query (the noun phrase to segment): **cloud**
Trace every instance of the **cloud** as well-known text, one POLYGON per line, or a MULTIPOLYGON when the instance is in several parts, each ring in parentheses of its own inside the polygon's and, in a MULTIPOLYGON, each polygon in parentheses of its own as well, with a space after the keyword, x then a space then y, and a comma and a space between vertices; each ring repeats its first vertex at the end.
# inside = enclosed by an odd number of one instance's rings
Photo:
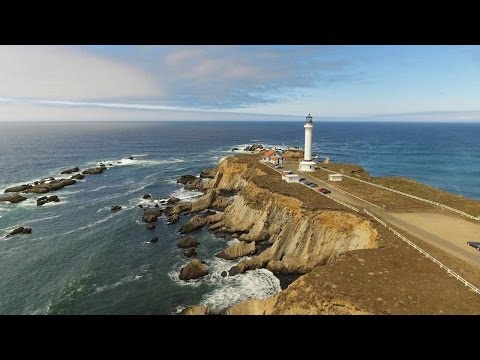
POLYGON ((5 121, 63 121, 67 120, 74 121, 151 121, 198 120, 220 121, 227 120, 294 120, 300 118, 282 115, 259 114, 216 111, 202 111, 168 108, 153 108, 147 105, 137 104, 97 104, 65 102, 46 103, 35 101, 12 101, 10 102, 0 102, 0 122, 5 121))
POLYGON ((0 46, 0 96, 15 98, 35 98, 61 100, 109 99, 135 97, 160 97, 164 95, 164 90, 159 83, 154 82, 145 71, 130 64, 110 58, 100 56, 82 47, 38 46, 0 46))
POLYGON ((327 86, 332 83, 355 81, 359 74, 353 74, 349 69, 350 62, 335 53, 334 48, 317 46, 258 46, 158 46, 135 48, 127 55, 130 61, 142 67, 167 89, 166 96, 161 99, 163 104, 210 109, 242 108, 260 104, 275 103, 293 95, 300 89, 312 88, 318 86, 327 86))

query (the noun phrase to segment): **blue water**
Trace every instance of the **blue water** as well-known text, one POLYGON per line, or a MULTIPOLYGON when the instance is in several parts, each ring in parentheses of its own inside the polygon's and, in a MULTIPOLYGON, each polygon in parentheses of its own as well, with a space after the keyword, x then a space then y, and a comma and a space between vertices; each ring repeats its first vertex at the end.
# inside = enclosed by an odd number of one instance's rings
MULTIPOLYGON (((190 202, 199 194, 182 190, 174 180, 185 173, 197 174, 204 168, 213 166, 233 148, 256 142, 268 145, 303 146, 303 121, 297 122, 145 122, 119 123, 0 123, 0 192, 8 186, 58 175, 60 171, 75 166, 84 168, 102 161, 112 162, 115 166, 100 175, 87 176, 85 180, 56 192, 62 201, 40 207, 36 206, 36 194, 20 204, 0 204, 0 314, 171 314, 188 305, 203 303, 219 310, 242 299, 270 295, 280 290, 279 281, 268 270, 258 270, 234 277, 222 278, 219 273, 233 266, 232 262, 216 259, 213 255, 226 246, 226 239, 217 238, 206 231, 200 231, 198 253, 207 263, 211 273, 205 278, 188 284, 178 280, 178 271, 188 261, 176 245, 181 236, 176 231, 189 217, 185 217, 177 224, 167 227, 165 218, 160 218, 154 231, 147 231, 141 220, 142 210, 137 207, 146 192, 159 199, 174 194, 190 202), (32 234, 3 239, 7 231, 20 224, 32 227, 32 234), (110 211, 111 205, 123 205, 123 209, 115 214, 110 211), (157 243, 148 242, 154 236, 160 237, 157 243), (126 160, 132 154, 137 160, 126 160)), ((480 124, 384 123, 363 123, 315 122, 313 150, 321 157, 328 156, 332 161, 359 163, 373 176, 405 176, 459 194, 480 200, 480 124)))

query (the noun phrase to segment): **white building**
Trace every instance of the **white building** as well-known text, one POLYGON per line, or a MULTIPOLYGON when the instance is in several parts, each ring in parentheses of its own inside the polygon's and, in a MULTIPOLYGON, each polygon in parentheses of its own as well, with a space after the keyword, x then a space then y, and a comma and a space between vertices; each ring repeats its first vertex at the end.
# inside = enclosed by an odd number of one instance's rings
POLYGON ((283 175, 282 178, 288 183, 299 183, 299 175, 293 174, 286 174, 288 175, 283 175))
POLYGON ((312 132, 313 126, 312 117, 310 114, 306 117, 306 121, 304 126, 305 130, 305 138, 304 155, 304 159, 299 165, 299 171, 310 172, 316 171, 315 170, 316 163, 312 159, 312 132))
POLYGON ((336 181, 342 181, 343 179, 343 175, 338 173, 334 173, 336 174, 329 174, 328 176, 328 180, 333 182, 336 181))
POLYGON ((260 161, 266 163, 279 164, 283 164, 284 159, 283 154, 274 150, 269 150, 262 154, 262 157, 260 161))

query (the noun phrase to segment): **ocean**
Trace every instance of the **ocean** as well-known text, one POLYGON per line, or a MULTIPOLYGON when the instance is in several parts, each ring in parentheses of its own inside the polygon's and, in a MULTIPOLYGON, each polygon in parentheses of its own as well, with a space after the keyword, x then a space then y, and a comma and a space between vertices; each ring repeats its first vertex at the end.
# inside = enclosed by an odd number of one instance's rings
MULTIPOLYGON (((261 143, 267 146, 303 146, 304 135, 303 120, 292 122, 90 122, 0 123, 0 193, 10 186, 59 175, 60 171, 76 166, 83 168, 103 162, 115 165, 102 174, 89 176, 75 184, 52 193, 59 196, 60 202, 37 207, 34 196, 19 204, 0 203, 0 314, 175 314, 188 305, 205 304, 219 311, 243 299, 269 297, 280 290, 280 281, 268 270, 262 269, 223 279, 220 273, 236 263, 215 258, 214 254, 225 247, 227 241, 201 229, 197 236, 200 243, 197 249, 199 257, 207 262, 210 273, 205 278, 189 282, 179 281, 178 272, 188 261, 176 244, 183 237, 176 231, 189 219, 183 216, 178 224, 167 226, 165 217, 159 218, 156 230, 147 230, 141 220, 142 210, 136 205, 150 201, 141 198, 146 192, 157 198, 176 196, 186 201, 194 201, 200 193, 182 190, 176 179, 185 174, 198 175, 202 169, 212 167, 234 147, 242 148, 251 143, 261 143), (11 229, 23 225, 32 227, 32 234, 4 238, 11 229), (122 210, 112 213, 109 208, 114 205, 122 205, 122 210), (158 236, 159 242, 150 243, 152 236, 158 236)), ((480 124, 427 123, 322 122, 314 120, 313 149, 320 159, 327 156, 334 162, 360 163, 372 176, 399 176, 408 177, 448 191, 480 200, 480 124)))

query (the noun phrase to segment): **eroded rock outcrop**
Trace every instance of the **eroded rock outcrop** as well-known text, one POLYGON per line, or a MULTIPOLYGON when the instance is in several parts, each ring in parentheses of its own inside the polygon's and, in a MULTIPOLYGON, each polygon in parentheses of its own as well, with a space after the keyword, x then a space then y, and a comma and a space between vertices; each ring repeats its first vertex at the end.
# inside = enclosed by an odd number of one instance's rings
POLYGON ((78 167, 73 167, 75 168, 72 168, 62 171, 61 174, 71 174, 77 172, 79 172, 80 171, 78 167))
POLYGON ((10 194, 2 195, 0 197, 0 202, 9 202, 13 204, 14 203, 18 203, 27 199, 27 198, 18 194, 8 193, 10 194))
POLYGON ((228 247, 221 252, 216 255, 218 257, 228 260, 232 260, 241 257, 254 254, 256 249, 255 247, 255 243, 253 242, 249 243, 243 242, 239 242, 241 243, 234 244, 228 247))
POLYGON ((194 247, 198 245, 198 242, 191 236, 187 236, 180 240, 178 247, 185 249, 194 247))
POLYGON ((83 171, 82 174, 87 175, 101 174, 105 170, 105 166, 97 166, 99 167, 95 167, 89 168, 83 171))
POLYGON ((179 315, 207 315, 209 314, 209 310, 206 306, 202 306, 198 305, 199 306, 192 306, 188 307, 181 311, 179 315))
POLYGON ((196 279, 204 276, 208 274, 208 269, 206 265, 198 259, 194 259, 184 267, 181 269, 179 277, 182 280, 187 280, 196 279))
POLYGON ((8 188, 3 192, 7 193, 12 192, 21 192, 26 190, 32 187, 32 185, 30 184, 24 184, 22 185, 8 188))
POLYGON ((144 222, 149 223, 156 222, 159 216, 160 217, 162 213, 162 210, 158 208, 153 208, 151 209, 146 209, 143 214, 142 219, 144 222))
MULTIPOLYGON (((267 175, 255 166, 251 166, 237 157, 230 157, 219 163, 215 177, 208 184, 207 193, 191 206, 192 210, 199 211, 212 206, 220 192, 235 191, 236 195, 232 197, 231 202, 212 224, 209 229, 241 234, 239 240, 246 242, 268 241, 272 245, 258 255, 239 263, 230 273, 233 274, 261 267, 265 267, 277 273, 294 273, 303 274, 317 266, 331 261, 347 251, 377 247, 376 238, 377 232, 368 219, 360 215, 338 210, 313 210, 305 208, 301 200, 269 189, 267 180, 262 187, 257 179, 267 175)), ((204 225, 206 221, 197 216, 184 226, 183 231, 192 231, 204 225)))
POLYGON ((7 238, 11 236, 22 234, 30 234, 32 231, 32 229, 28 227, 25 227, 21 226, 17 228, 16 228, 7 235, 6 236, 7 238))
POLYGON ((180 233, 184 234, 192 232, 202 227, 206 224, 206 218, 201 216, 195 215, 197 216, 192 217, 187 223, 180 228, 180 233))
POLYGON ((52 191, 56 191, 61 189, 67 186, 70 186, 76 184, 76 180, 70 179, 62 179, 60 180, 50 180, 50 182, 41 182, 37 185, 35 185, 23 191, 25 193, 34 193, 41 194, 46 193, 52 191))

